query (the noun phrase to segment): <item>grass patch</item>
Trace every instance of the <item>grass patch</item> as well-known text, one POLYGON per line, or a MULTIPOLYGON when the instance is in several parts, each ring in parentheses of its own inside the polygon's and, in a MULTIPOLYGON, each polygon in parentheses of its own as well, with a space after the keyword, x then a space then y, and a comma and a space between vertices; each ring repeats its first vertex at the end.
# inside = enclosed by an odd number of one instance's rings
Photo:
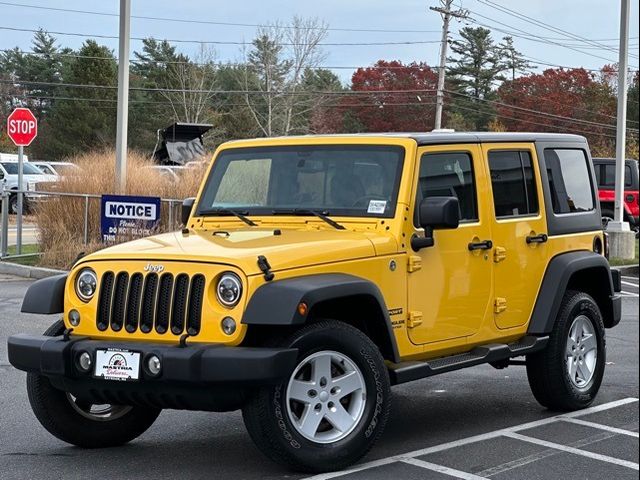
POLYGON ((610 259, 609 263, 613 266, 634 265, 638 265, 640 260, 639 255, 639 248, 640 242, 636 239, 635 248, 635 256, 633 260, 614 258, 610 259))
MULTIPOLYGON (((14 258, 10 258, 5 261, 13 263, 30 266, 35 266, 39 264, 40 259, 40 255, 33 255, 33 256, 14 258)), ((21 254, 34 254, 39 253, 39 245, 23 245, 21 254)), ((8 255, 16 255, 16 246, 8 246, 8 255)))

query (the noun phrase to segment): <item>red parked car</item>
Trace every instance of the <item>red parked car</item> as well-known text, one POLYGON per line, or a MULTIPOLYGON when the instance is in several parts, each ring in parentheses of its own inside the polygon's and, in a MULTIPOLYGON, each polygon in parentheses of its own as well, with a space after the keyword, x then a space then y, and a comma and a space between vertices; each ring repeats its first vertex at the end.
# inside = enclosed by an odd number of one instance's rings
MULTIPOLYGON (((615 165, 615 159, 609 158, 594 158, 593 161, 598 184, 599 198, 604 225, 614 218, 615 165)), ((625 163, 624 211, 624 220, 630 223, 632 229, 638 229, 639 225, 640 202, 639 185, 639 172, 638 161, 627 159, 625 163)))

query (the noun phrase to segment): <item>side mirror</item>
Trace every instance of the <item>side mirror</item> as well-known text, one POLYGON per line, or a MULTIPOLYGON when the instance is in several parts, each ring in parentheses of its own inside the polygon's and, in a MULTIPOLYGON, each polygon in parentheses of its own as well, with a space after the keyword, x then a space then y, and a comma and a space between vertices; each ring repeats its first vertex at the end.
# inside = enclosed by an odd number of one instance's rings
POLYGON ((421 201, 418 210, 418 220, 419 224, 425 231, 425 237, 419 237, 415 234, 411 239, 411 245, 414 251, 433 246, 434 244, 433 231, 437 229, 454 229, 458 227, 460 221, 459 202, 456 197, 427 197, 421 201))
POLYGON ((188 198, 183 201, 181 211, 181 218, 182 224, 186 227, 187 224, 192 212, 195 201, 195 198, 188 198))

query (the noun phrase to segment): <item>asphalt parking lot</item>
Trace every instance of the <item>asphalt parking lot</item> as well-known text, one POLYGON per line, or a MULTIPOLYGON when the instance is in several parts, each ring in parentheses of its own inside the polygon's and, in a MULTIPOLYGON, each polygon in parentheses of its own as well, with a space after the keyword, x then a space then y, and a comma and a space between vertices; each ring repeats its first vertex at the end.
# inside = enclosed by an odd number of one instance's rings
MULTIPOLYGON (((523 367, 495 370, 489 366, 482 366, 400 386, 394 390, 392 415, 382 440, 365 459, 351 470, 311 477, 317 479, 479 479, 628 479, 638 479, 638 400, 639 395, 638 364, 638 278, 624 277, 623 321, 616 329, 608 331, 607 372, 597 401, 591 409, 561 416, 542 409, 531 396, 523 367)), ((66 445, 52 437, 40 426, 30 410, 24 384, 25 374, 13 369, 7 362, 6 338, 16 332, 41 333, 55 318, 19 314, 22 296, 31 281, 0 275, 0 479, 49 478, 159 479, 166 478, 234 478, 249 479, 304 478, 273 464, 259 453, 246 433, 239 413, 219 414, 165 411, 148 432, 127 446, 101 450, 84 450, 66 445)))

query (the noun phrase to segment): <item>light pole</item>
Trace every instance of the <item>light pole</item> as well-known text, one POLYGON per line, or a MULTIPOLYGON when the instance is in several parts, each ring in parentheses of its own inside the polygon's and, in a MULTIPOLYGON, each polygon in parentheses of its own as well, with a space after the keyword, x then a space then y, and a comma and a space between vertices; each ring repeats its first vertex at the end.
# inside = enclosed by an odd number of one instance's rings
POLYGON ((121 194, 125 193, 126 186, 127 164, 127 146, 128 110, 129 80, 129 60, 130 38, 130 18, 131 0, 120 0, 119 35, 119 54, 118 77, 117 110, 116 156, 116 169, 115 173, 116 179, 116 189, 117 193, 121 194))

